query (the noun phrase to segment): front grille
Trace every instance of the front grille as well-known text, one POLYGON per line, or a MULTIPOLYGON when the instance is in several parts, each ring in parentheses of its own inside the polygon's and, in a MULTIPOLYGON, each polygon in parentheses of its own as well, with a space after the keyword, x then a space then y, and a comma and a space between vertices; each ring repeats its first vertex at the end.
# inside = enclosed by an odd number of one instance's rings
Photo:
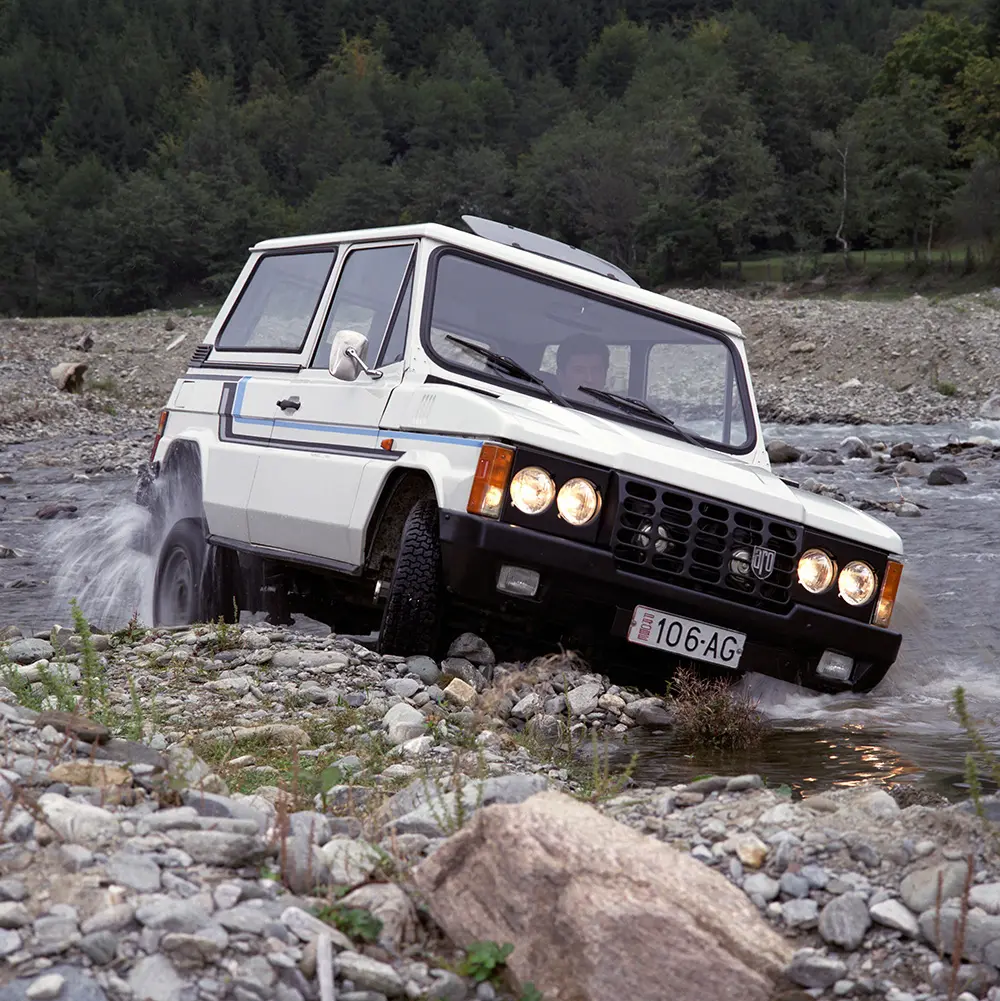
POLYGON ((789 602, 802 540, 802 526, 711 498, 646 481, 623 478, 620 483, 617 517, 611 547, 618 568, 696 590, 744 600, 755 605, 783 605, 789 602), (775 553, 773 569, 763 580, 743 557, 752 557, 756 546, 775 553))

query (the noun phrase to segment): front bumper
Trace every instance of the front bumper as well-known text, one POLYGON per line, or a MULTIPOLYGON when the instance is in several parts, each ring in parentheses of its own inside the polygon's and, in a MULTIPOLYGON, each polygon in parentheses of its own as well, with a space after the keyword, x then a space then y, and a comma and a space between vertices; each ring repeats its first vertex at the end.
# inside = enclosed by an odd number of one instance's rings
MULTIPOLYGON (((899 653, 901 634, 794 603, 784 612, 770 611, 619 570, 608 550, 456 512, 442 512, 440 527, 442 567, 445 586, 456 598, 478 607, 548 624, 555 628, 576 626, 584 617, 624 643, 635 605, 645 605, 747 634, 740 669, 756 672, 823 691, 868 690, 880 681, 899 653), (518 598, 496 591, 498 572, 505 563, 539 571, 542 583, 535 598, 518 598), (827 648, 851 656, 856 662, 849 681, 840 682, 819 676, 815 668, 827 648)), ((627 644, 636 658, 646 649, 627 644)))

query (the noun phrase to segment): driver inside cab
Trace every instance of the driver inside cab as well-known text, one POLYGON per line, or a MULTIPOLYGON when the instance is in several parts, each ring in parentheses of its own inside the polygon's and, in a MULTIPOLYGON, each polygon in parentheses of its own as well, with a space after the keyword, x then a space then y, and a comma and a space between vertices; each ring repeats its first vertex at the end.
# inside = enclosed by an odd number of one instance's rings
POLYGON ((564 340, 557 349, 556 364, 556 373, 562 395, 578 395, 579 386, 605 390, 609 371, 610 353, 608 347, 600 338, 587 334, 578 334, 564 340))

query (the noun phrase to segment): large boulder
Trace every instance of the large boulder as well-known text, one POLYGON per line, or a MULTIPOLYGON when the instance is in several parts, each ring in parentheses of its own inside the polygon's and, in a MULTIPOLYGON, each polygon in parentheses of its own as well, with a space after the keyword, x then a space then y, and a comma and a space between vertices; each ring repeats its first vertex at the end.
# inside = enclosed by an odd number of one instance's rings
POLYGON ((660 1001, 667 993, 673 1001, 766 1001, 792 958, 792 949, 760 916, 753 904, 721 875, 690 856, 632 830, 562 793, 546 790, 519 804, 487 807, 416 869, 413 876, 439 926, 461 947, 482 939, 515 945, 507 966, 520 985, 532 981, 548 1001, 603 1001, 614 996, 635 1001, 660 1001))

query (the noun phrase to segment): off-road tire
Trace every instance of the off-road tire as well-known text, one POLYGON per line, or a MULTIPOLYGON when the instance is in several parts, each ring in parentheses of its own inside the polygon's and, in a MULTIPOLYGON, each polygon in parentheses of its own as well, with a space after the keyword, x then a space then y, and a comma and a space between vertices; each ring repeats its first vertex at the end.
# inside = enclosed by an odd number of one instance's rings
POLYGON ((195 519, 184 519, 174 524, 160 548, 154 579, 153 608, 153 625, 188 625, 198 622, 217 621, 220 616, 227 622, 235 622, 239 616, 233 602, 237 581, 233 554, 206 543, 203 523, 195 519))
POLYGON ((378 647, 380 653, 400 656, 424 654, 433 656, 436 651, 440 633, 442 602, 440 545, 439 538, 439 509, 434 500, 420 500, 412 507, 404 525, 381 624, 378 647))

